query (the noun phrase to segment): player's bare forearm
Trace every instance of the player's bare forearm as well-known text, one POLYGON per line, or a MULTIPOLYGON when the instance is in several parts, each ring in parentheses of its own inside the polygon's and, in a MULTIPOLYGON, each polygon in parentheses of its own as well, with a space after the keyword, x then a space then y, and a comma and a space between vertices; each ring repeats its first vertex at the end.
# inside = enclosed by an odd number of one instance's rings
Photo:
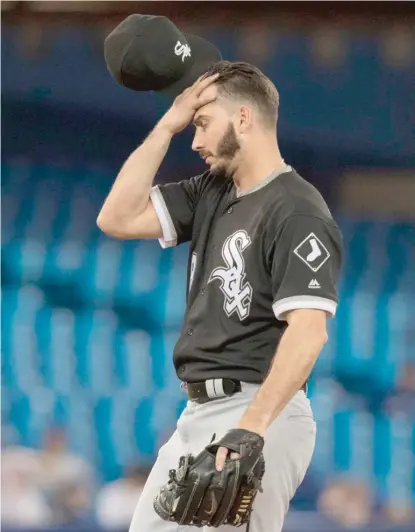
POLYGON ((173 136, 172 132, 161 124, 158 124, 143 143, 130 155, 123 165, 99 214, 97 222, 100 227, 120 225, 141 214, 147 206, 154 178, 166 154, 173 136))
POLYGON ((264 435, 267 428, 281 412, 289 401, 300 388, 307 379, 327 339, 326 326, 326 316, 324 311, 301 309, 292 312, 288 320, 288 326, 280 342, 269 373, 259 391, 237 426, 264 435))
POLYGON ((164 115, 148 137, 128 158, 121 169, 97 219, 97 224, 103 231, 116 237, 153 238, 162 236, 160 224, 153 211, 152 216, 146 218, 145 214, 149 201, 153 180, 166 154, 173 136, 183 130, 190 122, 199 108, 213 102, 216 98, 216 94, 205 95, 204 91, 217 79, 217 75, 198 80, 175 99, 174 103, 164 115))

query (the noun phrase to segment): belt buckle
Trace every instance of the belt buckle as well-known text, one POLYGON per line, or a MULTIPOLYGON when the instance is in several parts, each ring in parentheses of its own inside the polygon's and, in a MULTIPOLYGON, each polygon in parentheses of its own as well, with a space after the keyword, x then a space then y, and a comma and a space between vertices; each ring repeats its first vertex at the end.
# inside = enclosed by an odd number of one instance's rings
POLYGON ((186 392, 188 391, 188 387, 186 382, 182 381, 180 384, 180 388, 184 391, 186 392))

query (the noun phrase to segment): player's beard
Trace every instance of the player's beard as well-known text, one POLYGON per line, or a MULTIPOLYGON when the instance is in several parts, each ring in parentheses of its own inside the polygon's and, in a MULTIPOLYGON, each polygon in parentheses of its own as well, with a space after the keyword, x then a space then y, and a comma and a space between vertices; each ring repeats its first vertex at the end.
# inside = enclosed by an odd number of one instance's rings
POLYGON ((218 175, 222 175, 229 179, 233 177, 234 170, 232 167, 232 163, 236 155, 241 147, 236 135, 236 132, 233 124, 229 122, 227 129, 220 140, 216 152, 216 158, 219 159, 219 162, 211 166, 211 173, 218 175))

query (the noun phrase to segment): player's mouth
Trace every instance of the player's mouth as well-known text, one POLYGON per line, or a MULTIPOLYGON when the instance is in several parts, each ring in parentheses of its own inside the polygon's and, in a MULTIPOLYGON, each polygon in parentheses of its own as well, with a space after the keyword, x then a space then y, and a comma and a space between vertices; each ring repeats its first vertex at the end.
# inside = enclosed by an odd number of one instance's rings
POLYGON ((210 164, 208 163, 209 159, 211 159, 214 157, 210 154, 205 154, 201 153, 200 155, 202 159, 203 159, 205 163, 210 164))

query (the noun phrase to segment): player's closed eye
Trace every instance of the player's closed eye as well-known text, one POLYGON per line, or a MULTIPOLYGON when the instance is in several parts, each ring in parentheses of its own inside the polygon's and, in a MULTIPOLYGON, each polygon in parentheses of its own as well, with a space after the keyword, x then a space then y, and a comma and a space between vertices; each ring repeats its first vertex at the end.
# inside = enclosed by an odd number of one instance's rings
POLYGON ((196 129, 201 127, 202 131, 205 131, 207 127, 209 122, 204 118, 199 117, 199 118, 195 120, 193 124, 196 129))

